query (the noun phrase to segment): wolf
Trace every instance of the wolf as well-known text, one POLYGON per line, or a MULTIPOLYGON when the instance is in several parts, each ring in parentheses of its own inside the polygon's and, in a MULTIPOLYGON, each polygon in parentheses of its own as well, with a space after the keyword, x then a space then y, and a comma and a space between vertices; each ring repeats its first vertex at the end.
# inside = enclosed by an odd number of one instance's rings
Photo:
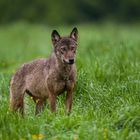
POLYGON ((24 98, 25 94, 26 94, 30 95, 36 104, 36 109, 35 114, 37 114, 43 110, 45 106, 47 100, 49 103, 50 109, 52 112, 56 112, 56 106, 57 96, 65 92, 66 92, 66 101, 65 103, 66 107, 66 111, 68 114, 71 112, 73 96, 73 92, 76 82, 76 67, 75 63, 76 55, 78 35, 78 31, 76 27, 75 27, 68 36, 61 37, 57 31, 53 30, 51 35, 53 47, 53 51, 51 55, 48 59, 44 58, 34 60, 30 62, 23 64, 16 72, 13 76, 10 83, 10 106, 11 110, 24 114, 24 98))

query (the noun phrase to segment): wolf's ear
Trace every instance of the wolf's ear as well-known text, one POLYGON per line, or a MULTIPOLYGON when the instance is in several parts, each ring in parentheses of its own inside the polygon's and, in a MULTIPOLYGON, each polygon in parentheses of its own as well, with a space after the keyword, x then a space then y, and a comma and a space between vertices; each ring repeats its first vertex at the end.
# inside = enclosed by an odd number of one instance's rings
POLYGON ((53 30, 51 36, 53 44, 55 45, 61 38, 59 34, 56 30, 53 30))
POLYGON ((78 38, 78 31, 76 27, 74 28, 73 29, 71 33, 70 32, 70 37, 74 39, 76 42, 78 38))

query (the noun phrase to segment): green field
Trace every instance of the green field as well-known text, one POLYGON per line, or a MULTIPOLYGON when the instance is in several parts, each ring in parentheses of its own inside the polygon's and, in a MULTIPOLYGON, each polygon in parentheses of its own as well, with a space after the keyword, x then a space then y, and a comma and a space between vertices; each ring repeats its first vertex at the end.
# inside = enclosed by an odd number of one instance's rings
POLYGON ((52 48, 51 38, 50 36, 51 32, 54 28, 59 30, 61 34, 66 35, 74 28, 69 26, 61 27, 52 27, 41 25, 33 25, 22 23, 13 24, 0 26, 0 140, 33 140, 37 139, 54 140, 140 140, 140 25, 115 25, 111 24, 89 25, 81 25, 77 26, 79 30, 79 45, 77 53, 77 67, 78 71, 77 84, 74 94, 73 109, 71 115, 67 116, 64 109, 64 102, 65 98, 62 96, 58 97, 57 108, 57 114, 52 114, 47 105, 44 112, 37 116, 34 115, 34 102, 27 96, 25 97, 26 107, 26 114, 24 118, 17 114, 14 114, 9 111, 9 82, 12 75, 20 65, 31 60, 42 57, 47 57, 51 54, 52 48))

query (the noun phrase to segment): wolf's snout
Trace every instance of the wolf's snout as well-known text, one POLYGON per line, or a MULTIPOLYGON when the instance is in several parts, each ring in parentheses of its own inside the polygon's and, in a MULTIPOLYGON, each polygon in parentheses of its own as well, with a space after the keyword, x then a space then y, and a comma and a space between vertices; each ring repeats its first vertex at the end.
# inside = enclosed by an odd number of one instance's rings
POLYGON ((74 63, 74 59, 69 59, 69 64, 73 64, 74 63))

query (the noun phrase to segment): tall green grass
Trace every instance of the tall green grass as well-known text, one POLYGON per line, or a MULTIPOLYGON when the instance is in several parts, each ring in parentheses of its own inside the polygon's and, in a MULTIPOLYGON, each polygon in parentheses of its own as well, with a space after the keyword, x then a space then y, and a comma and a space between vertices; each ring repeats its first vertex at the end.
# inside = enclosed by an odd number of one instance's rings
MULTIPOLYGON (((78 70, 77 83, 74 94, 73 109, 70 116, 65 115, 64 104, 65 97, 62 96, 58 97, 57 108, 57 113, 52 115, 47 104, 45 111, 38 116, 34 116, 34 103, 29 97, 25 96, 26 108, 26 114, 24 118, 17 114, 11 113, 9 110, 9 83, 12 75, 21 64, 34 59, 42 57, 49 57, 53 49, 52 47, 50 35, 53 27, 51 27, 40 25, 32 25, 21 23, 10 25, 0 26, 0 140, 27 140, 36 139, 59 140, 117 140, 136 140, 140 139, 140 40, 139 36, 140 30, 140 26, 120 25, 107 24, 103 25, 78 25, 79 33, 79 39, 77 55, 77 68, 78 70)), ((58 30, 62 35, 67 34, 71 31, 72 27, 59 27, 58 30)))

